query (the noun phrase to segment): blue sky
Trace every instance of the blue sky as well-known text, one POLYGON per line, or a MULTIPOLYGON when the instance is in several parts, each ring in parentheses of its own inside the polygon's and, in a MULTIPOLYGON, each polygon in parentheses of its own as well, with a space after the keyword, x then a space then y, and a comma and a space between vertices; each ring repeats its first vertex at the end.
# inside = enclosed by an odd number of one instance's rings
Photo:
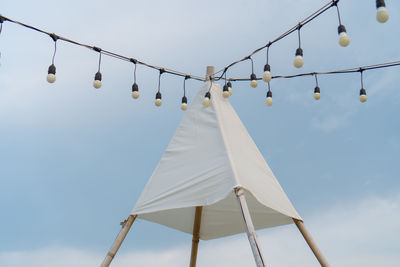
MULTIPOLYGON (((119 224, 130 212, 183 116, 179 108, 183 79, 168 75, 162 77, 163 106, 157 109, 153 104, 158 72, 138 66, 137 73, 141 96, 136 102, 130 96, 133 65, 103 56, 103 86, 99 91, 91 87, 99 56, 95 52, 59 41, 56 59, 57 82, 49 85, 45 79, 53 51, 53 43, 50 38, 9 23, 4 23, 0 39, 0 266, 12 267, 29 266, 98 266, 119 230, 119 224)), ((398 266, 400 243, 394 236, 400 231, 400 184, 399 180, 400 124, 397 116, 400 97, 398 68, 364 72, 364 83, 369 99, 362 105, 358 100, 360 82, 359 73, 319 77, 321 100, 317 102, 311 98, 316 81, 311 77, 286 80, 273 80, 274 105, 271 109, 264 105, 266 86, 261 81, 258 88, 252 89, 247 82, 233 84, 234 94, 230 101, 289 197, 333 266, 376 266, 383 262, 388 266, 398 266)), ((213 65, 219 69, 279 35, 326 2, 313 0, 223 1, 65 1, 58 3, 51 1, 19 2, 4 0, 0 12, 4 15, 73 39, 98 46, 154 64, 203 76, 207 65, 213 65)), ((325 71, 398 60, 398 26, 400 22, 400 2, 386 1, 391 18, 385 25, 375 21, 375 1, 342 1, 340 5, 342 20, 351 39, 350 47, 342 48, 337 43, 337 16, 333 8, 301 30, 305 65, 300 71, 291 66, 298 40, 295 34, 272 46, 270 50, 270 62, 273 74, 290 74, 313 71, 325 71)), ((138 260, 142 265, 155 265, 158 260, 167 266, 187 266, 191 236, 149 222, 138 221, 128 236, 114 266, 127 266, 138 260)), ((275 266, 319 266, 293 226, 259 231, 265 258, 275 266)), ((253 266, 250 249, 244 234, 219 240, 200 243, 199 266, 253 266)), ((229 69, 228 76, 248 77, 251 69, 248 61, 229 69)), ((254 57, 256 73, 261 75, 265 61, 265 52, 254 57)), ((201 83, 189 80, 187 84, 189 103, 201 83)))

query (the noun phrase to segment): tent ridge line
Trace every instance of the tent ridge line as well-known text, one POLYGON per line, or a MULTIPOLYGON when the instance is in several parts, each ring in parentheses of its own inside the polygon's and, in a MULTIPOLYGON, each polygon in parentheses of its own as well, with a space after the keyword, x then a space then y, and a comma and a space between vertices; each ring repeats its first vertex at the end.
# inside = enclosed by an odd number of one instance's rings
MULTIPOLYGON (((233 163, 233 161, 231 157, 231 152, 229 146, 226 144, 225 139, 226 136, 225 131, 222 126, 222 121, 219 114, 220 110, 217 102, 213 100, 215 98, 211 98, 214 104, 214 108, 216 109, 216 117, 218 121, 219 126, 220 124, 219 130, 221 134, 223 142, 223 144, 227 153, 227 155, 233 174, 236 184, 235 186, 239 186, 239 184, 237 176, 237 171, 233 163)), ((211 87, 215 90, 214 88, 219 87, 219 85, 218 84, 211 87)))

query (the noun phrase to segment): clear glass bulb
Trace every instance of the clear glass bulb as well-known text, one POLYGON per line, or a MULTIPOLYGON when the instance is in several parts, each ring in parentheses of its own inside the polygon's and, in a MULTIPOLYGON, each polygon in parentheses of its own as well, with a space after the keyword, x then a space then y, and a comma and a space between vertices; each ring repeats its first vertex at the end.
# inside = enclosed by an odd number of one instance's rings
POLYGON ((383 23, 385 23, 389 18, 389 14, 386 9, 385 7, 379 7, 377 10, 376 18, 378 22, 383 23))

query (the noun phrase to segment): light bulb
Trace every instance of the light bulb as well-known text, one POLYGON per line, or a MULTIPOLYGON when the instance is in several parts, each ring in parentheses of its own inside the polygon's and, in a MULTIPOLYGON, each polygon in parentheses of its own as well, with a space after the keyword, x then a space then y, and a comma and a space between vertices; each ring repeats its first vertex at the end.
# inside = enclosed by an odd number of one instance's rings
POLYGON ((102 85, 102 81, 101 83, 102 78, 102 74, 99 72, 98 71, 95 75, 95 79, 93 83, 94 88, 99 89, 102 85))
POLYGON ((367 99, 366 91, 363 87, 360 91, 360 102, 364 103, 365 101, 366 103, 367 99))
POLYGON ((228 98, 231 94, 230 93, 227 85, 224 85, 223 88, 223 93, 222 94, 224 98, 228 98))
POLYGON ((265 104, 268 106, 272 106, 273 102, 272 96, 272 92, 270 91, 268 91, 267 94, 267 96, 265 104))
POLYGON ((187 98, 188 97, 184 96, 182 98, 181 110, 185 111, 186 109, 187 111, 187 98))
POLYGON ((385 7, 379 7, 377 10, 376 18, 378 22, 383 23, 385 23, 389 18, 389 14, 385 7))
POLYGON ((389 15, 386 9, 385 1, 383 0, 378 0, 376 1, 376 5, 377 11, 376 18, 378 22, 382 23, 386 22, 389 18, 389 15))
POLYGON ((233 94, 232 86, 231 82, 229 82, 227 83, 228 89, 230 96, 233 94))
POLYGON ((162 105, 162 101, 161 99, 162 97, 160 92, 157 92, 156 95, 155 105, 158 107, 162 105))
POLYGON ((319 100, 320 98, 320 89, 317 85, 314 90, 314 98, 315 100, 319 100))
POLYGON ((202 103, 204 107, 209 107, 211 104, 211 99, 210 101, 211 96, 210 92, 207 92, 205 95, 204 99, 203 99, 202 103))
POLYGON ((56 75, 55 77, 56 69, 56 68, 54 64, 53 64, 49 66, 48 70, 47 81, 50 83, 54 83, 56 80, 56 75))
POLYGON ((132 86, 132 98, 137 99, 138 99, 140 95, 139 93, 138 86, 135 82, 132 86))
POLYGON ((300 48, 299 47, 296 51, 296 56, 294 61, 294 65, 296 68, 300 68, 302 67, 304 63, 303 58, 303 50, 300 48))
POLYGON ((270 66, 271 65, 267 64, 264 66, 263 81, 266 82, 270 82, 272 78, 271 75, 270 70, 270 66))
POLYGON ((345 47, 349 45, 350 43, 350 39, 347 34, 346 29, 344 25, 339 25, 338 29, 339 39, 339 44, 343 47, 345 47))
POLYGON ((250 77, 251 81, 250 85, 251 85, 252 88, 256 88, 258 85, 258 83, 256 79, 257 79, 255 74, 253 72, 250 77))

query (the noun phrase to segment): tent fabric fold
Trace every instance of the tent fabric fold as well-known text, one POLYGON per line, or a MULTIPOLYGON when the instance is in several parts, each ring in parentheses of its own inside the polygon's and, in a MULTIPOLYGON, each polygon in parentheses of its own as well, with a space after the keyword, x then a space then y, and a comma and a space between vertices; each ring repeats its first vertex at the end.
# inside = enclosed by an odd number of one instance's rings
POLYGON ((292 218, 302 220, 299 216, 242 123, 227 99, 223 98, 220 86, 214 83, 210 86, 210 82, 206 82, 200 88, 160 161, 149 180, 131 213, 136 215, 140 218, 151 221, 188 233, 192 233, 195 210, 195 206, 203 206, 200 235, 200 239, 211 239, 245 232, 240 213, 239 205, 234 192, 234 188, 239 186, 245 189, 245 193, 255 228, 259 229, 292 223, 292 218), (211 106, 207 108, 201 104, 205 94, 209 89, 211 94, 211 106))

